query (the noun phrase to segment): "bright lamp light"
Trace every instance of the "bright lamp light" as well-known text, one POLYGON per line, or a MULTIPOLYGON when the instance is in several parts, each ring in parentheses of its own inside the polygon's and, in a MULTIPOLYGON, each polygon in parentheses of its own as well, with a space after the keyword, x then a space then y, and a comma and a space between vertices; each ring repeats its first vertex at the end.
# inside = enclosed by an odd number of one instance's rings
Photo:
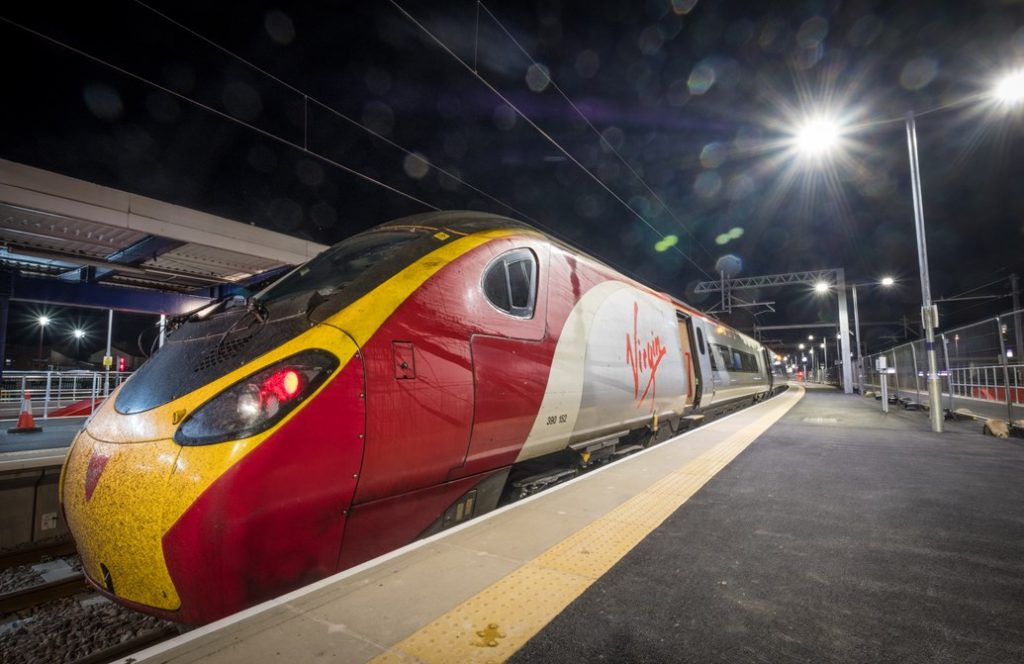
POLYGON ((800 152, 810 156, 820 156, 832 149, 838 142, 840 135, 840 126, 835 122, 826 118, 817 118, 808 121, 798 129, 795 135, 795 145, 800 152))
POLYGON ((829 284, 826 282, 818 282, 814 284, 814 289, 817 293, 822 294, 828 292, 829 288, 829 284))
POLYGON ((889 287, 894 285, 895 281, 893 277, 886 276, 881 279, 881 285, 885 287, 889 287))
POLYGON ((45 316, 40 316, 38 319, 39 324, 44 327, 49 324, 50 320, 49 316, 45 316))
POLYGON ((1007 74, 997 81, 994 92, 994 96, 1001 102, 1005 104, 1012 105, 1017 104, 1024 100, 1024 69, 1020 69, 1007 74))

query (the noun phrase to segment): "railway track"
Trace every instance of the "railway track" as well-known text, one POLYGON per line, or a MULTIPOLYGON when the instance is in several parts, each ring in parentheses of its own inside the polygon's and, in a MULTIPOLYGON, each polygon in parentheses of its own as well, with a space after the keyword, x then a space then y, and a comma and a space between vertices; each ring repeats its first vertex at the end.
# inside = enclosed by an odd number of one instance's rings
POLYGON ((56 557, 74 554, 76 550, 74 542, 70 540, 64 540, 32 548, 0 554, 0 570, 23 565, 30 565, 56 557))
POLYGON ((6 593, 0 594, 0 615, 21 611, 48 602, 82 592, 87 591, 88 587, 84 575, 80 573, 76 573, 63 578, 22 588, 6 593))
POLYGON ((154 629, 122 642, 95 652, 73 661, 73 664, 106 664, 131 655, 144 649, 169 639, 180 634, 182 630, 178 627, 170 625, 154 629))

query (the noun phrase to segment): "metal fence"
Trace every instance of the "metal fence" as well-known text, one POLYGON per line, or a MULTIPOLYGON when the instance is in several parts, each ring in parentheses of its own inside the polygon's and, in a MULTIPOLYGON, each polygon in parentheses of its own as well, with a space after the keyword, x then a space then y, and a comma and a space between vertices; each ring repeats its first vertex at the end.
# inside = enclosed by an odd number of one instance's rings
POLYGON ((132 373, 128 372, 57 371, 5 371, 0 382, 0 417, 16 416, 20 410, 22 401, 26 392, 30 393, 33 415, 47 417, 64 407, 83 402, 86 408, 103 400, 132 373))
MULTIPOLYGON (((941 387, 943 408, 950 411, 965 409, 982 416, 1017 421, 1024 419, 1024 331, 1021 327, 1022 310, 946 331, 936 336, 936 351, 941 387)), ((879 359, 884 357, 890 398, 923 405, 928 404, 927 361, 924 341, 920 340, 894 347, 881 353, 865 356, 857 373, 864 389, 880 389, 882 374, 879 368, 879 359)))

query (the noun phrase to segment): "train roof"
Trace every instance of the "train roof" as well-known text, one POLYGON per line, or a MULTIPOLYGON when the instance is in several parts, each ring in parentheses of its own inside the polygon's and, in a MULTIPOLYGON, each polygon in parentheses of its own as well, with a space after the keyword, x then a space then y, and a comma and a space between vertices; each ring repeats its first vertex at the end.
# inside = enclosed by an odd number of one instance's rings
MULTIPOLYGON (((499 229, 518 229, 542 235, 555 245, 591 260, 619 273, 618 269, 566 242, 529 224, 501 215, 479 211, 463 210, 450 210, 415 214, 390 221, 375 227, 368 232, 398 228, 423 228, 435 231, 447 231, 456 234, 468 234, 499 229)), ((703 312, 671 295, 652 288, 656 292, 670 300, 675 307, 689 314, 701 317, 712 322, 724 324, 713 316, 703 312)))

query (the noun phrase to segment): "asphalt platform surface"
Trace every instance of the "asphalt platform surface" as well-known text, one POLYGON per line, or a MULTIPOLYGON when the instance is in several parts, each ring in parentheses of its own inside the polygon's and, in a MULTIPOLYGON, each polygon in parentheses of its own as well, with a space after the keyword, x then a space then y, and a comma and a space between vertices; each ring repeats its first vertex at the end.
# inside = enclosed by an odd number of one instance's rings
POLYGON ((884 416, 877 401, 825 390, 810 390, 796 406, 509 660, 521 664, 536 662, 1024 662, 1024 441, 982 436, 980 423, 948 423, 945 434, 931 433, 927 413, 894 410, 884 416))
POLYGON ((49 419, 35 418, 36 425, 42 428, 42 432, 22 433, 9 434, 8 429, 16 426, 16 420, 0 420, 0 455, 5 453, 68 447, 85 421, 87 417, 63 417, 49 419))

